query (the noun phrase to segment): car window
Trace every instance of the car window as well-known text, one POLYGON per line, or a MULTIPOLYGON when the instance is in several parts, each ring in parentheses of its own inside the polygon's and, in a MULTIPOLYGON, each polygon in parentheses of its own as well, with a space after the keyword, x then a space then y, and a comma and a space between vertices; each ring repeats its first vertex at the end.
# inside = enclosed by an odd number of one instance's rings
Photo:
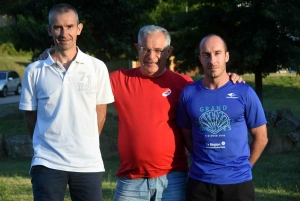
POLYGON ((10 78, 11 76, 14 80, 15 79, 19 77, 17 73, 13 71, 11 73, 10 71, 8 77, 10 78))
POLYGON ((0 80, 5 80, 6 78, 6 73, 0 73, 0 80))
POLYGON ((9 72, 8 74, 8 78, 11 78, 12 77, 13 79, 12 72, 9 72))
POLYGON ((17 73, 16 72, 12 72, 12 76, 14 79, 19 77, 17 73))

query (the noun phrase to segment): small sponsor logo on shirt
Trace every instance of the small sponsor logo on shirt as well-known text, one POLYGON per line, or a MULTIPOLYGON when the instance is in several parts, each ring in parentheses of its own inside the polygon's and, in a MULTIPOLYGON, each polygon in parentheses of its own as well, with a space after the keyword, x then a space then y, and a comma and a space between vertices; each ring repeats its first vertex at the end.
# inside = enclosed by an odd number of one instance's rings
POLYGON ((231 98, 235 99, 238 98, 234 93, 230 93, 226 95, 228 96, 225 98, 231 98))
POLYGON ((223 141, 220 143, 206 143, 206 148, 212 149, 221 148, 225 148, 225 144, 227 144, 223 141))
POLYGON ((169 96, 171 93, 171 89, 167 89, 166 91, 162 93, 162 96, 165 97, 169 96))

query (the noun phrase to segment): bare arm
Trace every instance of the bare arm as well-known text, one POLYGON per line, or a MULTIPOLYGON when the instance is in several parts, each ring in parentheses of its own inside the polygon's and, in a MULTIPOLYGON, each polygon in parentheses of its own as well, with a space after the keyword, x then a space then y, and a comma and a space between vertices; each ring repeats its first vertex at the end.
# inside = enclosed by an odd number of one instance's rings
POLYGON ((182 132, 186 148, 187 148, 190 153, 192 153, 193 146, 192 137, 192 131, 190 129, 182 128, 181 127, 181 132, 182 132))
POLYGON ((250 133, 252 137, 252 141, 250 145, 250 156, 249 160, 252 165, 254 165, 260 156, 264 149, 267 144, 268 140, 267 135, 267 130, 266 125, 264 125, 259 127, 251 129, 250 132, 250 133))
POLYGON ((242 77, 235 73, 232 73, 228 72, 227 74, 229 75, 230 79, 234 84, 238 82, 239 83, 243 82, 244 84, 245 82, 242 77))
POLYGON ((99 104, 101 105, 97 105, 96 107, 97 117, 98 127, 99 137, 101 133, 103 128, 106 117, 107 109, 107 105, 105 104, 99 104))
POLYGON ((34 130, 37 119, 37 111, 25 111, 25 113, 24 117, 27 129, 32 140, 33 136, 34 130))

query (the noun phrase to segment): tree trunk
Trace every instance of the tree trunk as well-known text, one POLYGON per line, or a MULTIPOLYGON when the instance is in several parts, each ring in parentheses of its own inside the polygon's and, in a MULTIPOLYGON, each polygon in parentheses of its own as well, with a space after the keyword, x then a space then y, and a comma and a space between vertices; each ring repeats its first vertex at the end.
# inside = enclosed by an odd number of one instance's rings
POLYGON ((258 96, 261 102, 262 104, 263 102, 263 92, 262 77, 262 68, 260 66, 256 66, 255 71, 255 89, 256 93, 258 96))

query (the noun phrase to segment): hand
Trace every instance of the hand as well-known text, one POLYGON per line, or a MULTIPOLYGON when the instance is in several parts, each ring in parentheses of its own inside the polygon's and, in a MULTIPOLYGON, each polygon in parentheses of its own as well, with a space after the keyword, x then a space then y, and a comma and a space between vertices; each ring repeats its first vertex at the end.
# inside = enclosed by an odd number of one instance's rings
POLYGON ((241 82, 246 83, 243 79, 242 77, 235 73, 232 73, 228 72, 227 74, 229 75, 230 79, 234 84, 237 83, 243 83, 241 82))
POLYGON ((48 55, 48 50, 51 54, 52 51, 54 51, 54 47, 52 45, 51 48, 46 49, 43 53, 41 53, 37 59, 38 60, 43 60, 47 59, 48 55))

